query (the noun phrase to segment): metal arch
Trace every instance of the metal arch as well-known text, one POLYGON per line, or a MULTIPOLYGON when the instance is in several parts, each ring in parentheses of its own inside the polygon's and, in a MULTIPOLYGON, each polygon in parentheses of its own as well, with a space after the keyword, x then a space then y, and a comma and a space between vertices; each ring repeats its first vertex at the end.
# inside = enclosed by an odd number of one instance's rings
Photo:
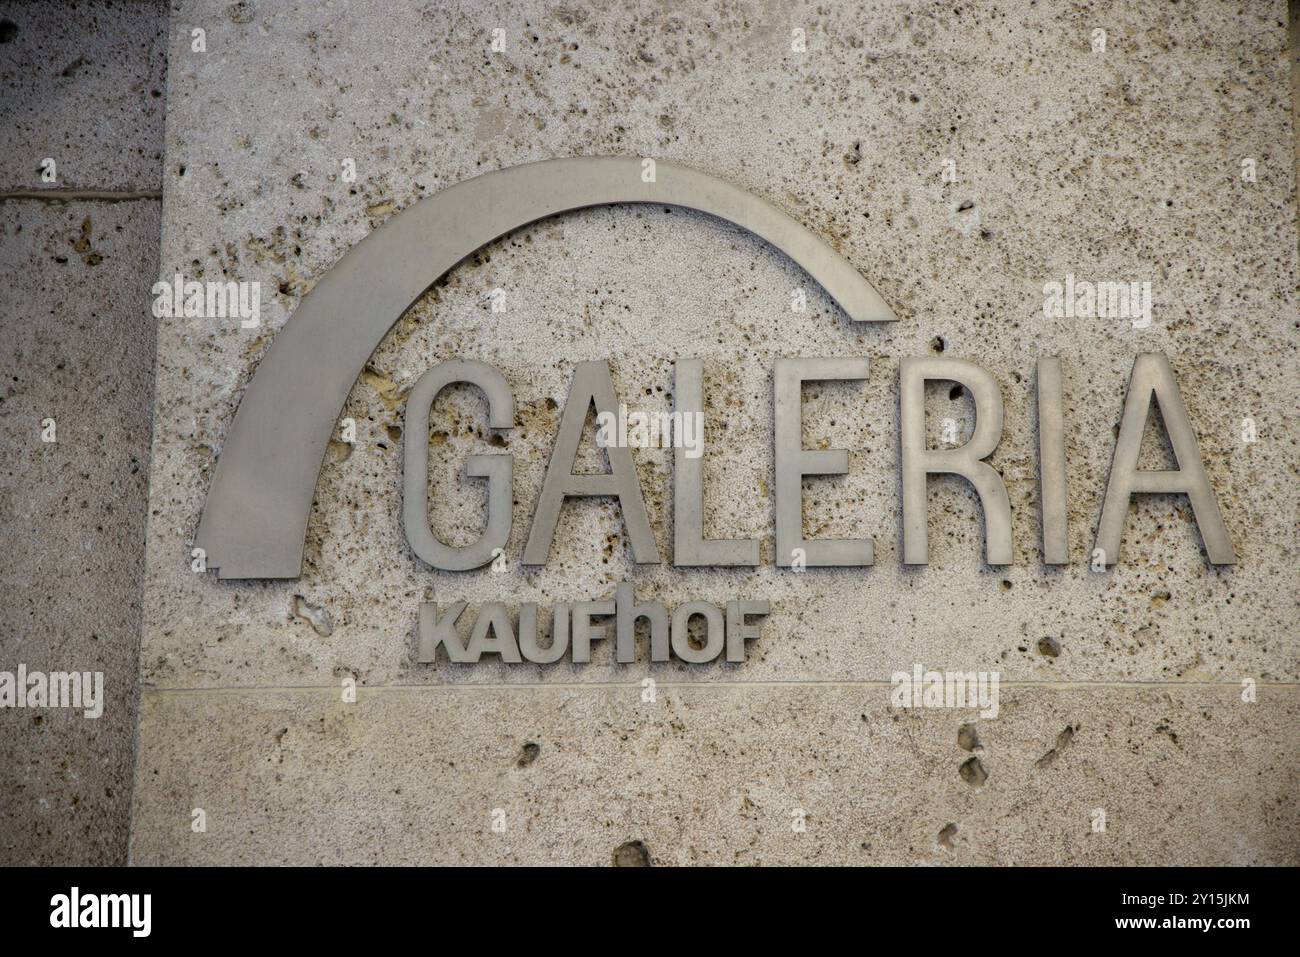
POLYGON ((527 164, 475 177, 422 200, 390 219, 343 256, 317 283, 277 335, 244 394, 221 451, 195 540, 220 578, 293 579, 300 575, 307 523, 328 441, 348 394, 370 355, 404 312, 441 276, 478 248, 519 227, 562 212, 616 203, 653 203, 699 210, 743 227, 780 249, 822 286, 855 322, 889 322, 898 319, 872 286, 827 243, 774 206, 747 191, 699 171, 656 160, 654 182, 642 181, 643 161, 635 157, 577 157, 527 164))

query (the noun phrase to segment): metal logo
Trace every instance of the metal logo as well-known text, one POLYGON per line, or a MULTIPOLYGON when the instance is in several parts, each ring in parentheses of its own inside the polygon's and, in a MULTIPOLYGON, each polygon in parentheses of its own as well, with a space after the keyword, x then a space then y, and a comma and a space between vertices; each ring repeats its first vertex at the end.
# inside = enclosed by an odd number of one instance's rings
MULTIPOLYGON (((894 322, 897 317, 867 281, 823 240, 759 197, 698 171, 659 160, 647 178, 642 159, 602 157, 553 160, 506 169, 462 182, 399 213, 347 253, 314 287, 273 342, 243 397, 219 458, 195 542, 221 578, 288 579, 298 578, 316 482, 335 423, 364 364, 397 320, 430 286, 474 250, 523 225, 563 212, 605 204, 652 203, 703 211, 745 228, 786 254, 824 288, 855 322, 894 322)), ((934 356, 902 359, 899 376, 904 564, 927 563, 927 476, 946 472, 964 477, 978 493, 985 517, 987 564, 1012 563, 1010 504, 1003 478, 986 461, 1001 440, 1003 413, 1001 391, 989 373, 970 361, 934 356), (935 380, 958 381, 975 399, 976 428, 968 442, 956 448, 932 449, 925 442, 924 383, 935 380)), ((1171 365, 1162 354, 1136 356, 1092 558, 1098 568, 1116 563, 1131 498, 1136 493, 1186 493, 1212 564, 1236 561, 1171 365), (1138 455, 1152 400, 1158 403, 1179 467, 1160 471, 1138 470, 1138 455)), ((429 528, 426 483, 429 408, 443 386, 471 382, 488 395, 490 427, 505 430, 513 425, 514 398, 503 375, 485 363, 455 358, 422 375, 407 401, 404 522, 414 554, 435 568, 460 571, 484 566, 505 546, 511 527, 513 466, 511 455, 474 455, 466 473, 490 482, 487 530, 473 545, 453 548, 436 540, 429 528)), ((801 448, 800 390, 804 381, 866 379, 866 358, 778 358, 775 369, 776 563, 779 567, 867 566, 875 560, 872 540, 805 540, 800 490, 804 476, 846 473, 846 450, 801 448)), ((575 475, 571 469, 589 407, 610 414, 618 404, 605 362, 584 362, 577 366, 522 559, 527 566, 546 563, 560 508, 567 497, 598 494, 619 498, 634 561, 650 565, 660 560, 628 449, 608 448, 611 471, 602 475, 575 475)), ((1060 359, 1038 359, 1038 407, 1043 563, 1067 564, 1064 429, 1060 359)), ((705 540, 702 529, 702 464, 679 448, 674 453, 674 562, 676 566, 757 566, 760 543, 753 540, 705 540)), ((699 415, 703 405, 701 360, 684 358, 676 363, 675 414, 699 415)))

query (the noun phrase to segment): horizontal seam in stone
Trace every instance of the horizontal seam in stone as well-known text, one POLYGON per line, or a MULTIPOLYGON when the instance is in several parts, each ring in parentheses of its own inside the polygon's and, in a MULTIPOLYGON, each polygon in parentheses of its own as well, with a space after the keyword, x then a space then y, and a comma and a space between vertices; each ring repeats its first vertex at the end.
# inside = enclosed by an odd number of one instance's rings
POLYGON ((56 189, 48 190, 22 190, 0 191, 0 201, 32 200, 50 203, 62 203, 82 201, 103 202, 123 202, 145 200, 162 200, 162 190, 132 191, 123 191, 56 189))
MULTIPOLYGON (((357 685, 357 692, 384 692, 462 690, 598 690, 614 688, 641 690, 640 679, 628 682, 573 682, 447 683, 388 685, 357 685)), ((1139 689, 1164 688, 1241 689, 1240 681, 1182 682, 1127 682, 999 681, 999 687, 1015 687, 1060 689, 1139 689)), ((757 687, 777 688, 894 687, 891 681, 721 681, 675 682, 656 680, 656 688, 680 688, 684 689, 757 687)), ((292 686, 141 687, 142 694, 170 694, 248 692, 274 693, 283 692, 339 692, 341 685, 292 686)), ((1300 688, 1300 682, 1256 682, 1256 688, 1300 688)))

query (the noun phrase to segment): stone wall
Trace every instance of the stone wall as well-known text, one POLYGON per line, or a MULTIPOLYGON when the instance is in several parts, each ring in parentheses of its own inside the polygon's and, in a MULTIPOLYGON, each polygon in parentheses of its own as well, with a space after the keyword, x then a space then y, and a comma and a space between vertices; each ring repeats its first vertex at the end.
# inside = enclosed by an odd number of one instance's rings
MULTIPOLYGON (((131 857, 137 863, 1296 863, 1297 716, 1295 174, 1284 4, 1185 3, 1176 18, 1145 4, 931 3, 268 3, 182 0, 169 13, 160 276, 261 283, 260 325, 194 317, 158 320, 131 857), (195 530, 236 406, 277 331, 340 256, 418 200, 486 171, 575 154, 658 157, 709 172, 777 205, 835 247, 894 307, 898 324, 856 325, 798 266, 746 231, 705 215, 655 205, 602 207, 541 221, 490 243, 432 286, 376 350, 341 410, 357 441, 331 443, 317 486, 298 580, 232 582, 192 568, 195 530), (604 499, 567 504, 544 569, 519 562, 576 362, 607 358, 621 398, 636 409, 670 409, 675 359, 705 359, 706 527, 713 536, 761 539, 760 567, 702 571, 633 564, 619 510, 604 499), (743 664, 617 663, 603 641, 588 665, 418 664, 415 645, 419 603, 606 599, 623 580, 664 603, 767 598, 773 607, 743 664), (971 359, 994 375, 1006 406, 1005 434, 991 461, 1006 480, 1013 512, 1013 564, 987 566, 979 499, 958 479, 930 480, 930 565, 902 565, 898 379, 901 358, 930 355, 971 359), (1120 564, 1100 573, 1088 565, 1130 371, 1138 353, 1164 352, 1174 367, 1239 563, 1211 566, 1184 498, 1144 495, 1130 512, 1120 564), (433 408, 429 489, 434 530, 460 544, 478 534, 487 496, 459 476, 469 453, 515 455, 514 524, 502 571, 437 572, 415 558, 402 535, 401 491, 406 395, 423 371, 450 357, 480 358, 501 369, 515 393, 516 428, 490 434, 480 394, 453 388, 433 408), (789 355, 867 357, 868 381, 805 388, 804 446, 849 449, 849 475, 805 482, 804 527, 809 537, 873 537, 874 567, 796 572, 773 567, 773 363, 789 355), (1071 565, 1044 566, 1040 545, 1035 359, 1048 354, 1064 360, 1071 565), (1150 282, 1153 323, 1043 316, 1044 284, 1065 279, 1150 282), (915 668, 1000 674, 999 711, 891 707, 891 674, 915 668)), ((671 452, 633 452, 660 553, 672 555, 671 452)), ((968 436, 975 414, 967 391, 936 382, 926 399, 932 444, 946 418, 968 436)), ((1143 467, 1167 466, 1170 453, 1149 425, 1143 467)))
MULTIPOLYGON (((183 3, 173 14, 162 270, 262 281, 264 328, 182 319, 161 326, 142 668, 144 685, 132 852, 138 862, 610 862, 1294 862, 1295 581, 1295 237, 1284 9, 1193 3, 1176 19, 1127 3, 1090 11, 1016 2, 937 10, 926 4, 476 4, 380 9, 373 5, 183 3), (242 391, 274 333, 326 269, 392 214, 483 171, 581 153, 662 157, 711 172, 773 202, 837 246, 900 314, 897 326, 856 326, 791 263, 751 235, 705 216, 651 206, 596 209, 534 224, 489 245, 428 291, 379 347, 341 412, 359 425, 356 444, 333 443, 318 484, 300 580, 233 584, 190 571, 190 546, 215 459, 242 391), (764 539, 759 569, 697 572, 632 564, 616 509, 600 500, 567 506, 548 566, 526 571, 518 560, 575 361, 608 357, 623 399, 667 409, 675 357, 706 358, 707 522, 714 534, 764 539), (503 371, 515 391, 515 521, 504 572, 439 573, 416 561, 401 535, 399 490, 404 396, 424 369, 454 355, 485 359, 503 371), (773 611, 742 665, 619 664, 601 643, 590 666, 415 663, 418 603, 604 599, 624 579, 659 600, 769 598, 773 611), (1005 438, 992 460, 1007 479, 1015 517, 1013 566, 984 566, 979 504, 959 481, 932 482, 930 567, 900 565, 897 398, 898 359, 932 353, 971 359, 993 372, 1006 401, 1005 438), (1210 567, 1184 501, 1147 496, 1130 516, 1121 565, 1100 575, 1087 565, 1132 357, 1148 350, 1171 357, 1240 560, 1235 567, 1210 567), (772 567, 771 370, 778 355, 869 356, 869 381, 807 389, 805 444, 852 449, 848 477, 809 482, 804 524, 810 536, 875 538, 874 568, 793 573, 772 567), (1033 372, 1039 354, 1065 360, 1072 565, 1048 569, 1039 555, 1033 372), (999 716, 889 709, 889 675, 913 667, 1000 672, 1006 691, 999 716), (1067 276, 1152 282, 1154 323, 1043 318, 1043 284, 1067 276), (809 310, 791 313, 791 290, 804 287, 809 310), (1257 422, 1260 441, 1242 442, 1242 418, 1257 422), (1257 682, 1258 701, 1241 701, 1242 678, 1257 682), (192 29, 205 30, 206 53, 191 51, 192 29)), ((456 542, 475 536, 484 504, 477 491, 446 492, 468 453, 491 450, 481 399, 465 390, 435 405, 434 527, 456 542)), ((671 545, 670 455, 659 449, 635 455, 660 548, 671 545)), ((971 426, 970 397, 934 387, 929 416, 971 426)), ((1169 453, 1150 437, 1149 468, 1169 453)))
POLYGON ((0 864, 121 864, 126 862, 138 695, 138 653, 156 323, 148 312, 149 289, 157 274, 166 54, 166 10, 158 3, 0 3, 0 405, 0 670, 102 672, 105 698, 102 716, 92 720, 75 711, 0 709, 0 864), (54 160, 53 181, 42 180, 44 160, 54 160))

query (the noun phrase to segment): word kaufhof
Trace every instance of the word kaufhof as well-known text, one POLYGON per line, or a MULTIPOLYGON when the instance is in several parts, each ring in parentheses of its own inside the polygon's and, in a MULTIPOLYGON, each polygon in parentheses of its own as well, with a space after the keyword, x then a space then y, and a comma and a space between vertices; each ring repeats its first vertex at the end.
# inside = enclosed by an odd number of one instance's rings
MULTIPOLYGON (((985 560, 993 566, 1012 563, 1010 496, 999 473, 985 461, 1002 438, 1003 406, 999 388, 989 372, 964 359, 903 358, 900 369, 903 533, 903 563, 928 563, 927 479, 930 474, 955 474, 971 482, 981 501, 986 527, 985 560), (925 383, 932 380, 958 382, 973 395, 977 422, 969 442, 953 449, 930 449, 925 438, 925 383)), ((467 605, 421 606, 418 661, 431 662, 440 644, 453 662, 471 662, 490 652, 509 662, 552 662, 572 647, 574 662, 589 662, 593 632, 592 617, 616 616, 618 661, 634 661, 633 630, 636 618, 648 618, 652 627, 652 660, 713 661, 726 649, 728 661, 744 661, 745 640, 759 632, 744 616, 768 614, 767 602, 733 600, 724 610, 707 602, 687 602, 671 614, 658 601, 636 606, 630 585, 622 585, 614 601, 563 603, 554 607, 551 644, 543 650, 538 641, 536 603, 521 605, 516 623, 502 603, 486 603, 477 615, 467 644, 462 644, 455 627, 467 605), (707 637, 703 650, 694 649, 686 633, 694 616, 705 619, 707 637)), ((1093 554, 1094 567, 1115 564, 1131 499, 1137 493, 1186 493, 1212 563, 1233 564, 1235 556, 1170 364, 1161 354, 1141 354, 1135 360, 1093 554), (1179 468, 1147 472, 1136 465, 1152 399, 1157 401, 1179 468)), ((514 396, 503 374, 484 362, 457 359, 434 366, 415 383, 406 408, 403 518, 406 537, 416 555, 434 568, 458 572, 501 561, 513 522, 513 456, 508 453, 472 455, 465 474, 489 480, 486 529, 474 544, 450 547, 432 535, 427 492, 429 416, 438 393, 453 383, 473 384, 487 396, 489 426, 500 431, 513 427, 514 396)), ((618 498, 635 564, 659 564, 660 556, 631 454, 625 444, 606 445, 609 472, 583 475, 572 471, 589 411, 617 420, 619 404, 607 362, 587 361, 576 367, 522 557, 525 566, 546 564, 564 500, 571 497, 604 496, 618 498)), ((875 559, 872 539, 805 539, 802 518, 802 485, 806 476, 840 475, 849 471, 846 449, 803 449, 801 394, 805 381, 866 380, 868 359, 789 358, 775 361, 776 565, 793 569, 871 566, 875 559)), ((1043 562, 1068 564, 1062 374, 1059 358, 1043 358, 1038 362, 1038 402, 1043 562)), ((679 445, 674 450, 673 565, 684 567, 758 566, 761 547, 755 539, 707 539, 703 530, 703 459, 679 445)), ((675 416, 702 421, 704 362, 692 358, 675 364, 675 416)))
POLYGON ((747 640, 760 637, 760 626, 748 622, 749 616, 766 616, 770 610, 768 601, 729 601, 724 610, 709 602, 693 601, 679 605, 671 615, 661 601, 637 602, 631 584, 619 584, 614 600, 557 603, 552 610, 551 640, 544 648, 539 641, 537 602, 520 604, 517 617, 518 629, 505 603, 491 602, 479 607, 468 642, 463 645, 455 627, 468 604, 461 600, 441 609, 431 602, 420 605, 418 660, 421 664, 436 661, 437 646, 442 645, 453 663, 477 663, 483 654, 498 654, 503 662, 547 664, 560 660, 571 647, 573 663, 590 663, 592 641, 610 638, 605 625, 596 625, 594 618, 614 618, 616 661, 629 664, 636 661, 635 625, 641 618, 650 625, 651 662, 669 661, 670 654, 690 664, 713 662, 725 651, 728 662, 744 662, 747 640), (689 629, 692 618, 704 619, 703 647, 694 647, 689 629))

